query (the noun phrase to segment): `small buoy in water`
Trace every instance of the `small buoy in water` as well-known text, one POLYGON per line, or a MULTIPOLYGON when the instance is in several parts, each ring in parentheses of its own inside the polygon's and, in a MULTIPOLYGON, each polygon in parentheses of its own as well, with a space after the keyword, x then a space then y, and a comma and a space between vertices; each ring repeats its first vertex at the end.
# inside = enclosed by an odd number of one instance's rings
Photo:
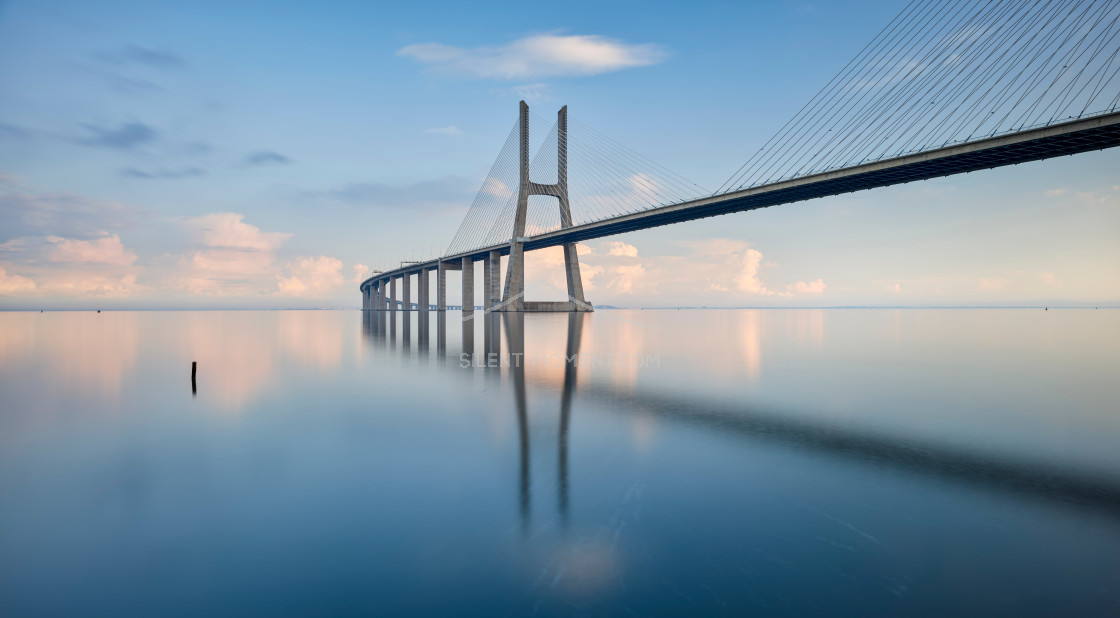
POLYGON ((102 312, 99 310, 97 310, 98 315, 100 313, 102 312))
POLYGON ((1047 307, 1045 308, 1043 309, 1047 311, 1048 311, 1048 307, 1047 307))

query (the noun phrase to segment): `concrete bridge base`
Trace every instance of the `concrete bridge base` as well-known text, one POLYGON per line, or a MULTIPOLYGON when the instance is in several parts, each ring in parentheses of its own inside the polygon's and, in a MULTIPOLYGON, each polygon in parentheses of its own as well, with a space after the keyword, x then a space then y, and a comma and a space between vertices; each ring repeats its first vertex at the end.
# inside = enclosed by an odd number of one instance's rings
POLYGON ((521 311, 526 312, 593 312, 593 307, 590 303, 569 301, 523 301, 521 311))

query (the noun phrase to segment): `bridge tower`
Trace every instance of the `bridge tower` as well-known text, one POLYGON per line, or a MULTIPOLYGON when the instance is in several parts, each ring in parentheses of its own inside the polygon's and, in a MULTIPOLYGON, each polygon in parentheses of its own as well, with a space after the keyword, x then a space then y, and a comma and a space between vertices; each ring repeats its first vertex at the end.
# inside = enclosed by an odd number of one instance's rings
POLYGON ((529 109, 525 101, 520 101, 519 129, 520 173, 518 200, 510 246, 508 267, 502 302, 499 311, 539 311, 584 312, 593 311, 593 306, 585 300, 575 242, 563 245, 568 300, 563 302, 532 302, 524 300, 524 244, 529 195, 536 195, 556 197, 559 203, 561 228, 569 228, 573 225, 569 201, 567 175, 567 106, 559 109, 557 122, 558 166, 556 184, 540 184, 531 181, 529 158, 529 109))

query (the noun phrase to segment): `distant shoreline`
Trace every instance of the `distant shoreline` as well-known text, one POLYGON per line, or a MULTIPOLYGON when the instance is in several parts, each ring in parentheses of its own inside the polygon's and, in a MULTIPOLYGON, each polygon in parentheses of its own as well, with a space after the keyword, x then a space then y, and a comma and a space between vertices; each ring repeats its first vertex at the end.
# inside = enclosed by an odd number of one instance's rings
MULTIPOLYGON (((692 306, 670 307, 620 307, 607 305, 595 306, 596 311, 633 311, 637 310, 662 311, 686 310, 691 311, 707 310, 718 311, 769 310, 928 310, 933 309, 950 310, 1005 309, 1025 310, 1030 309, 1048 310, 1069 309, 1085 310, 1112 309, 1120 309, 1120 305, 952 305, 941 306, 909 305, 887 306, 865 305, 805 306, 746 306, 724 307, 692 306)), ((290 307, 268 308, 207 307, 197 308, 178 307, 156 308, 122 308, 118 307, 96 308, 0 308, 0 312, 8 313, 25 312, 136 312, 247 311, 361 311, 360 307, 290 307)), ((436 310, 428 310, 434 314, 436 310)), ((457 309, 449 311, 461 311, 457 309)))

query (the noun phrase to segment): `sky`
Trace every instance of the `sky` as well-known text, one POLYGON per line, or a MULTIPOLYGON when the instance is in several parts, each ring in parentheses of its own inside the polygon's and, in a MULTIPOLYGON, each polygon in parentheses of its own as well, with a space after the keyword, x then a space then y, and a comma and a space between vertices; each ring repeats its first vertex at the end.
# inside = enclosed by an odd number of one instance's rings
MULTIPOLYGON (((545 117, 567 104, 570 116, 706 189, 716 189, 902 9, 898 1, 705 3, 611 2, 520 3, 224 2, 92 2, 0 0, 0 309, 358 307, 358 283, 373 268, 392 268, 401 260, 433 258, 446 250, 510 131, 521 99, 545 117)), ((965 306, 1120 305, 1120 150, 1092 153, 701 220, 586 242, 579 247, 586 295, 594 304, 620 306, 965 306)), ((529 254, 527 297, 540 300, 564 299, 560 253, 551 249, 529 254)))

